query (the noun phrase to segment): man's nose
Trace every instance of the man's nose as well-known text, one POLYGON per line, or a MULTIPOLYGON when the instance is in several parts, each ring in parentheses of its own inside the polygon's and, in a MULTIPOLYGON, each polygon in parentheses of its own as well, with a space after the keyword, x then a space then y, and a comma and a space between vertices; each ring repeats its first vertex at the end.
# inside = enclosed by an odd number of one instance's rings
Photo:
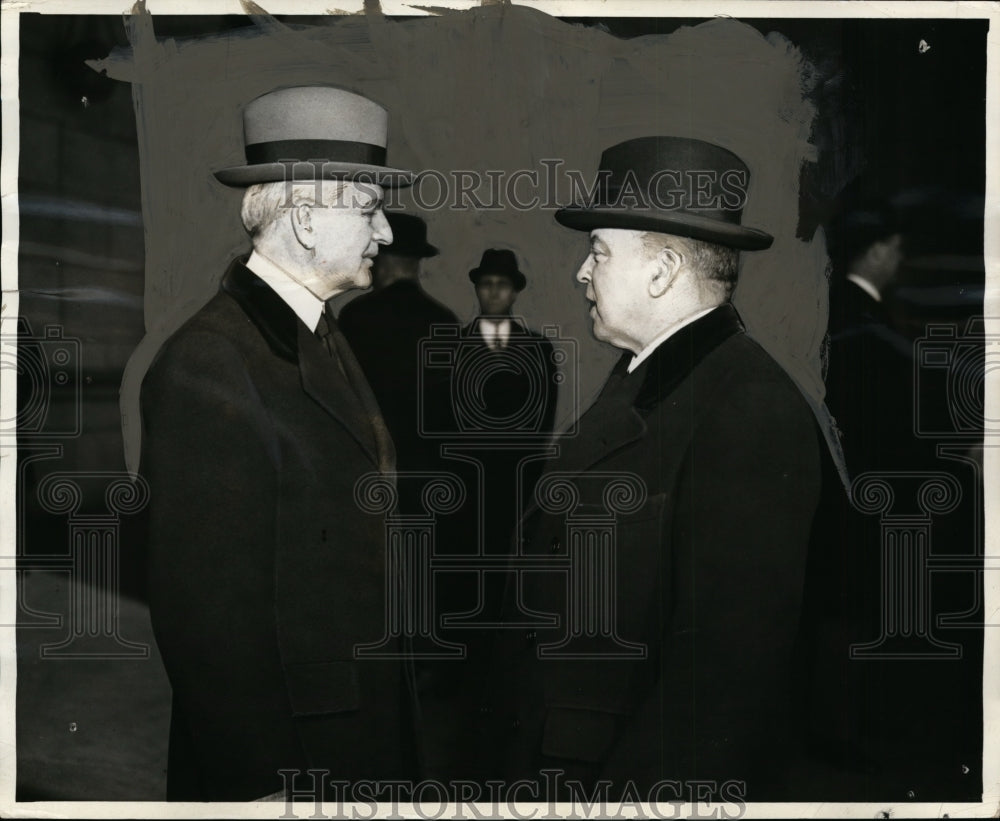
POLYGON ((583 263, 577 272, 575 277, 578 282, 585 284, 589 282, 591 278, 592 261, 590 256, 588 256, 583 263))
POLYGON ((378 244, 385 245, 391 244, 393 240, 393 233, 383 211, 380 207, 376 212, 373 219, 373 238, 378 244))

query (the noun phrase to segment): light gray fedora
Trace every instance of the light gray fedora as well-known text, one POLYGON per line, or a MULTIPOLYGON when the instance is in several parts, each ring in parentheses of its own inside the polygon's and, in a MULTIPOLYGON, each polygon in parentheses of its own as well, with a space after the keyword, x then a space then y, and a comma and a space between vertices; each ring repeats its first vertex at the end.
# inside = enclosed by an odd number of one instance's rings
POLYGON ((412 184, 415 173, 386 166, 388 113, 384 107, 363 96, 333 86, 300 86, 275 90, 258 97, 246 105, 243 115, 246 164, 222 169, 213 173, 220 182, 233 187, 244 187, 259 183, 287 181, 290 168, 295 180, 309 181, 318 179, 362 180, 387 187, 402 187, 412 184))

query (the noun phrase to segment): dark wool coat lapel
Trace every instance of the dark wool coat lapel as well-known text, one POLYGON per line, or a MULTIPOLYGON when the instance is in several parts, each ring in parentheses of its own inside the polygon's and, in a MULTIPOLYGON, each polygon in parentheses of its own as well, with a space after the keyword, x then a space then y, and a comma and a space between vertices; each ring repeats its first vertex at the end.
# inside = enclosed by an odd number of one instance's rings
POLYGON ((736 334, 744 333, 745 329, 735 309, 731 304, 726 303, 692 323, 682 328, 660 345, 636 371, 643 374, 642 385, 635 399, 634 406, 642 412, 647 411, 659 404, 684 380, 705 357, 727 339, 736 334))
POLYGON ((344 426, 365 450, 377 468, 378 464, 371 420, 341 370, 332 361, 323 343, 296 316, 293 310, 269 287, 239 260, 232 264, 223 281, 223 290, 235 299, 277 355, 290 362, 298 362, 303 390, 328 413, 344 426))
POLYGON ((247 256, 232 261, 222 281, 222 290, 235 299, 262 335, 274 353, 289 362, 295 362, 298 356, 296 326, 300 324, 294 312, 275 292, 246 266, 247 256))
POLYGON ((578 435, 560 441, 561 455, 550 468, 557 471, 575 473, 582 471, 643 436, 648 430, 643 416, 663 401, 713 349, 733 335, 745 332, 734 307, 725 304, 691 324, 682 328, 658 347, 649 358, 631 373, 626 370, 633 357, 631 353, 624 354, 613 370, 599 397, 581 419, 578 435))

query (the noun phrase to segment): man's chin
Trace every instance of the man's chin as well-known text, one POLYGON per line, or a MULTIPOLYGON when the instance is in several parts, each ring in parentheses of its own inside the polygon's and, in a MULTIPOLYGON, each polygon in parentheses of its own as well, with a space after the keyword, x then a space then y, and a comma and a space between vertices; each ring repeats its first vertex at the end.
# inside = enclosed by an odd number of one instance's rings
POLYGON ((592 313, 592 334, 597 341, 605 342, 609 341, 604 327, 596 313, 592 313))

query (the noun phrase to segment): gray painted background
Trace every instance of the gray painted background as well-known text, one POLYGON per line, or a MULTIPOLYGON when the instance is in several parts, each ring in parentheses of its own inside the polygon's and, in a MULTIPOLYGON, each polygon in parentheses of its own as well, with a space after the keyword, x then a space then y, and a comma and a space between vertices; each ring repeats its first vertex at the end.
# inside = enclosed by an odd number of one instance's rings
MULTIPOLYGON (((820 351, 826 327, 826 256, 821 233, 809 243, 797 238, 799 170, 815 153, 809 139, 814 111, 804 96, 809 71, 797 49, 778 33, 766 37, 736 20, 718 19, 665 34, 621 40, 597 29, 570 24, 530 9, 502 4, 411 20, 387 19, 371 3, 364 15, 330 18, 328 25, 291 26, 248 4, 252 26, 192 41, 157 40, 155 17, 139 2, 128 21, 132 47, 91 65, 133 85, 138 130, 146 253, 145 338, 130 360, 121 389, 127 463, 137 469, 140 438, 138 395, 141 379, 163 341, 214 294, 229 260, 251 247, 239 220, 240 191, 218 184, 211 171, 243 162, 241 108, 254 97, 280 86, 323 83, 344 87, 377 100, 390 110, 389 164, 420 171, 544 169, 540 160, 559 158, 591 179, 603 148, 629 138, 662 133, 704 139, 733 150, 747 162, 753 176, 743 222, 775 235, 770 251, 743 254, 735 302, 752 334, 787 370, 816 405, 822 397, 820 351)), ((443 253, 425 264, 425 289, 468 321, 477 306, 467 274, 488 246, 515 250, 529 283, 514 309, 534 328, 553 323, 578 343, 579 367, 560 397, 558 419, 565 421, 588 406, 620 352, 592 339, 582 291, 572 277, 586 253, 587 235, 558 226, 549 208, 485 210, 448 208, 423 212, 412 208, 412 193, 403 193, 400 203, 427 219, 430 239, 443 253)), ((433 200, 435 187, 421 189, 433 200)))

